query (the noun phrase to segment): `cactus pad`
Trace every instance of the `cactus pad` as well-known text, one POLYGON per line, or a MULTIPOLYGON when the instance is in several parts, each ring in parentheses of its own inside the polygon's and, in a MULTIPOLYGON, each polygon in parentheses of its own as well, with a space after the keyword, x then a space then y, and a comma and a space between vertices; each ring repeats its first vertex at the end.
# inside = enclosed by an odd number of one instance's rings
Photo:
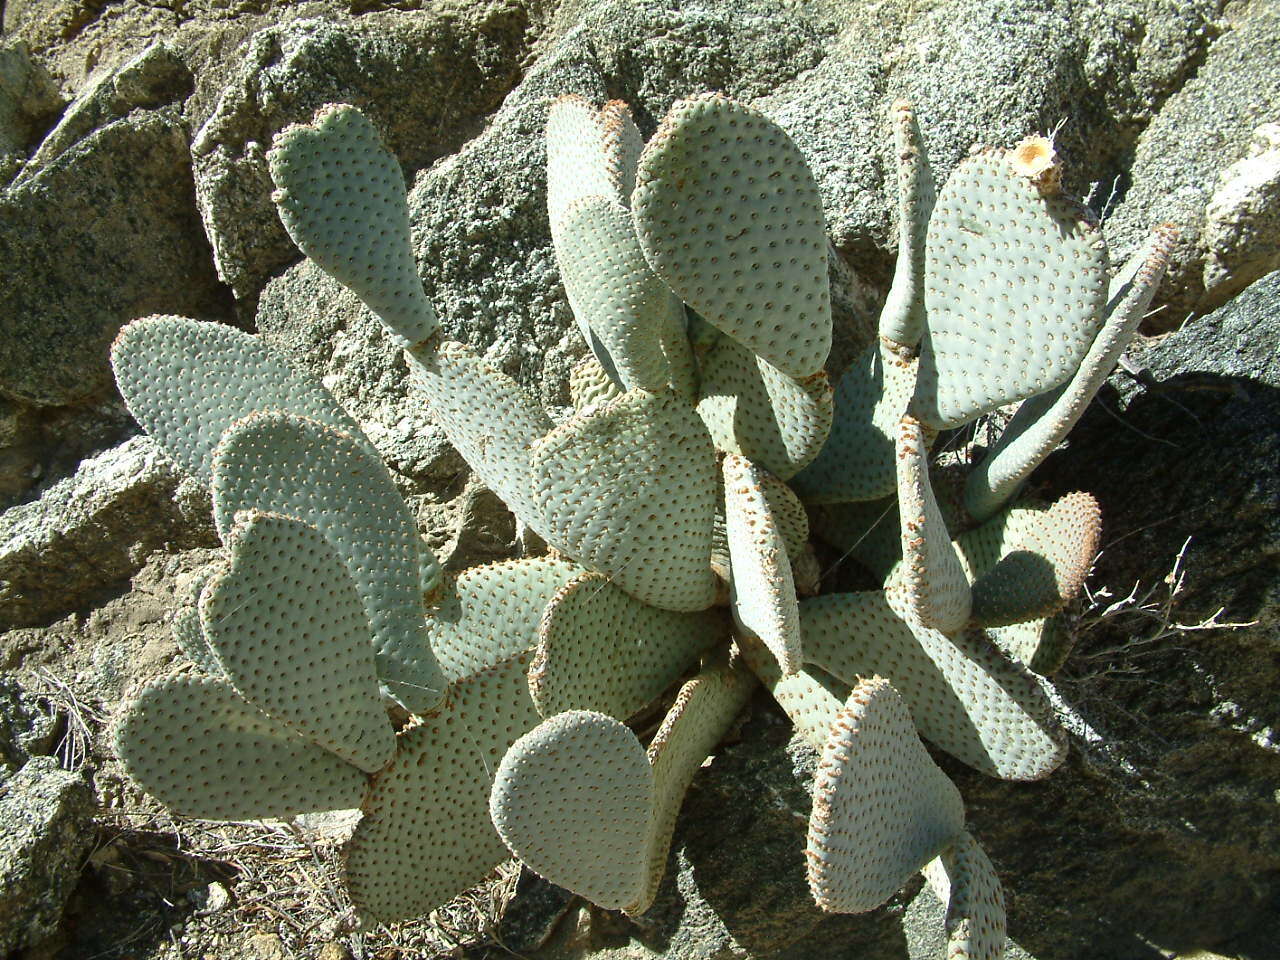
POLYGON ((293 518, 251 511, 242 514, 231 534, 231 565, 213 580, 199 603, 204 633, 229 681, 243 698, 304 737, 367 772, 374 773, 388 762, 395 750, 394 733, 380 702, 368 621, 353 582, 341 560, 316 529, 293 518))
POLYGON ((637 241, 629 212, 617 200, 601 196, 585 196, 573 202, 564 214, 555 249, 568 299, 578 320, 594 333, 614 363, 625 388, 655 392, 668 386, 670 373, 660 333, 678 322, 684 308, 663 282, 651 272, 637 241))
POLYGON ((792 674, 800 668, 802 660, 799 618, 794 581, 784 539, 768 505, 759 470, 744 458, 728 454, 723 461, 726 527, 732 574, 731 594, 734 617, 741 629, 760 639, 776 658, 783 675, 792 674))
POLYGON ((530 691, 542 717, 584 708, 625 720, 654 700, 687 670, 709 646, 730 636, 731 626, 721 611, 713 609, 689 613, 664 610, 648 606, 614 586, 600 573, 584 573, 565 584, 546 607, 538 631, 538 646, 529 674, 530 691))
POLYGON ((948 939, 947 960, 999 960, 1003 957, 1006 935, 1006 918, 1004 893, 993 867, 984 850, 968 832, 962 832, 947 849, 927 865, 923 872, 934 892, 946 906, 945 927, 948 939))
POLYGON ((890 121, 893 128, 898 198, 898 257, 891 287, 879 320, 879 336, 898 348, 914 349, 919 342, 925 328, 925 252, 927 231, 936 198, 936 186, 919 128, 910 105, 902 100, 892 104, 890 121))
POLYGON ((399 736, 397 754, 391 764, 374 778, 361 821, 346 849, 346 876, 353 903, 361 913, 387 922, 423 916, 483 879, 509 856, 490 820, 487 802, 494 772, 511 744, 539 721, 530 699, 525 676, 529 655, 521 654, 451 685, 445 706, 399 736))
POLYGON ((620 101, 611 101, 600 111, 579 95, 566 95, 554 101, 549 108, 546 129, 548 210, 554 239, 559 232, 567 211, 580 198, 593 195, 607 197, 625 205, 629 201, 642 144, 639 132, 626 105, 620 101))
POLYGON ((877 343, 871 343, 854 361, 841 377, 835 388, 830 436, 815 460, 793 478, 793 486, 810 503, 819 504, 876 499, 893 493, 895 488, 895 431, 910 401, 916 378, 916 361, 904 359, 877 343))
POLYGON ((490 802, 493 823, 508 848, 531 869, 553 883, 565 887, 608 909, 628 908, 641 900, 646 890, 648 848, 654 791, 654 773, 644 749, 629 728, 608 716, 590 711, 572 711, 550 718, 519 739, 503 759, 495 777, 490 802))
POLYGON ((782 372, 799 379, 820 371, 831 346, 831 314, 825 226, 816 182, 798 148, 777 125, 749 107, 717 94, 676 102, 642 154, 632 204, 638 235, 651 265, 686 304, 782 372))
POLYGON ((1023 503, 1000 513, 985 524, 958 537, 955 543, 973 581, 973 621, 980 626, 996 627, 1054 615, 1080 593, 1101 543, 1101 516, 1096 500, 1086 493, 1078 492, 1066 495, 1047 507, 1023 503))
POLYGON ((825 747, 832 722, 841 709, 849 688, 821 670, 809 665, 788 676, 783 675, 775 657, 760 641, 750 637, 741 637, 738 642, 744 661, 767 688, 787 715, 798 733, 819 752, 825 747))
POLYGON ((223 676, 223 669, 215 654, 210 648, 200 621, 199 606, 201 595, 213 577, 226 567, 220 564, 209 568, 194 581, 190 588, 191 599, 175 613, 173 621, 173 636, 181 652, 203 672, 214 677, 223 676))
POLYGON ((407 506, 397 491, 384 464, 351 438, 315 422, 282 414, 260 414, 238 422, 226 432, 214 456, 214 518, 225 542, 238 510, 256 510, 284 514, 314 525, 338 554, 355 583, 370 625, 379 676, 390 695, 413 713, 432 709, 443 695, 444 679, 425 639, 419 558, 425 549, 407 506))
POLYGON ((899 591, 911 617, 923 625, 949 634, 963 628, 968 622, 972 600, 969 582, 948 531, 929 480, 928 452, 921 425, 911 417, 904 417, 897 435, 897 480, 901 526, 903 561, 890 581, 890 591, 899 591))
POLYGON ((656 394, 633 391, 603 407, 586 409, 533 445, 532 462, 536 491, 542 505, 546 540, 588 567, 607 574, 618 586, 647 603, 667 610, 699 610, 712 604, 716 582, 709 566, 716 486, 714 450, 703 424, 683 399, 669 390, 656 394))
POLYGON ((621 396, 623 392, 615 384, 594 354, 588 354, 574 365, 570 374, 569 385, 571 404, 576 412, 592 404, 604 404, 621 396))
POLYGON ((428 610, 428 638, 446 676, 452 681, 464 678, 531 649, 538 643, 540 621, 547 606, 567 584, 586 572, 581 567, 564 560, 551 557, 529 557, 470 568, 449 580, 442 599, 428 610))
POLYGON ((935 630, 910 626, 893 611, 882 590, 807 598, 799 604, 805 659, 847 684, 874 673, 887 677, 906 702, 921 736, 979 771, 1008 780, 1031 780, 1047 776, 1065 757, 1065 742, 1048 699, 1025 668, 1008 660, 984 637, 974 631, 950 638, 935 630))
POLYGON ((529 398, 511 378, 458 342, 446 341, 435 351, 407 352, 412 383, 426 396, 433 417, 454 447, 485 484, 502 499, 519 519, 545 538, 540 505, 534 495, 529 463, 529 450, 534 441, 552 429, 552 422, 538 405, 529 398))
POLYGON ((118 386, 132 415, 177 464, 206 485, 210 482, 213 452, 224 431, 236 421, 256 412, 278 410, 314 419, 359 438, 372 451, 356 424, 321 384, 300 375, 265 347, 259 338, 225 325, 171 316, 153 316, 133 321, 121 329, 112 348, 112 362, 118 386))
POLYGON ((360 111, 351 106, 330 104, 320 109, 311 123, 288 126, 278 134, 268 155, 270 174, 278 190, 272 195, 288 233, 309 258, 354 293, 379 317, 403 348, 427 341, 439 330, 435 313, 423 290, 414 259, 404 179, 396 158, 383 146, 375 128, 360 111))
POLYGON ((176 815, 231 820, 294 816, 298 813, 359 807, 367 782, 363 772, 322 748, 297 736, 244 701, 225 679, 186 674, 151 681, 127 699, 115 730, 114 748, 133 780, 176 815))
POLYGON ((994 445, 970 473, 965 490, 965 504, 971 516, 979 522, 990 517, 1013 496, 1031 471, 1061 443, 1119 360, 1145 314, 1162 279, 1178 232, 1168 224, 1156 229, 1147 248, 1139 252, 1111 283, 1105 322, 1073 377, 1057 389, 1024 400, 994 445))
POLYGON ((834 721, 815 779, 807 850, 809 887, 817 906, 829 912, 860 913, 877 908, 964 829, 964 812, 959 792, 933 761, 916 735, 906 706, 885 678, 873 677, 858 683, 834 721))
POLYGON ((926 256, 927 331, 922 346, 913 414, 936 429, 956 426, 1005 404, 1049 390, 1070 379, 1099 329, 1107 291, 1107 253, 1097 224, 1081 205, 1060 193, 1043 195, 1032 181, 1018 172, 1008 152, 991 150, 968 157, 952 174, 939 194, 930 223, 926 256))
POLYGON ((730 338, 721 336, 701 362, 700 396, 697 408, 719 451, 741 454, 786 481, 818 456, 832 427, 833 395, 825 371, 799 381, 786 375, 730 338))

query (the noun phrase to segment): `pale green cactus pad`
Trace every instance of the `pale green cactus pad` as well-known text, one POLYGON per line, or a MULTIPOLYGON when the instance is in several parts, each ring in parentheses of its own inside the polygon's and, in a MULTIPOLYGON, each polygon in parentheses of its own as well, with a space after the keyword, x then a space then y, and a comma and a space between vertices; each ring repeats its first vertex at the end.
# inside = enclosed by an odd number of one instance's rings
POLYGON ((1060 193, 1040 189, 1015 163, 1019 151, 988 150, 966 158, 954 171, 939 194, 930 223, 926 259, 927 330, 922 345, 913 414, 936 429, 956 426, 995 408, 1049 390, 1071 378, 1098 331, 1106 300, 1108 258, 1099 228, 1085 207, 1060 193))
POLYGON ((459 680, 533 648, 539 641, 539 624, 548 605, 569 582, 586 573, 582 568, 568 561, 551 557, 532 557, 494 563, 465 570, 455 578, 449 578, 440 600, 428 609, 427 627, 430 644, 450 682, 459 680))
POLYGON ((573 710, 550 718, 517 740, 498 768, 489 802, 493 823, 508 848, 528 867, 551 882, 567 888, 606 909, 625 909, 639 902, 646 892, 648 865, 646 861, 654 793, 654 773, 644 749, 628 727, 601 713, 573 710))
POLYGON ((933 761, 915 733, 908 709, 887 680, 876 676, 857 683, 833 724, 815 779, 807 849, 809 887, 817 906, 829 912, 856 913, 870 911, 886 901, 964 829, 964 812, 959 792, 933 761))
POLYGON ((628 913, 643 914, 652 904, 664 875, 671 841, 685 794, 696 773, 721 740, 756 688, 755 676, 738 657, 729 657, 722 648, 698 674, 683 686, 646 751, 654 774, 654 797, 646 859, 648 867, 644 892, 639 900, 626 908, 628 913))
POLYGON ((354 106, 329 104, 318 111, 311 123, 289 126, 277 135, 267 157, 271 176, 277 188, 273 196, 282 221, 293 240, 309 258, 354 293, 376 314, 403 347, 424 343, 439 331, 435 313, 423 290, 414 260, 404 178, 396 158, 384 147, 373 124, 354 106))
POLYGON ((554 427, 541 407, 524 393, 514 380, 458 342, 446 341, 435 351, 406 352, 411 380, 426 397, 432 414, 458 452, 486 485, 503 500, 519 519, 546 539, 540 503, 536 498, 530 468, 530 446, 554 427))
POLYGON ((300 737, 244 701, 225 679, 181 673, 148 683, 127 699, 114 733, 114 748, 135 783, 177 815, 220 820, 287 818, 299 813, 359 807, 365 792, 367 775, 328 751, 300 737))
POLYGON ((394 732, 380 701, 368 620, 348 570, 318 530, 296 519, 249 510, 241 514, 230 535, 230 566, 212 581, 200 602, 200 618, 210 646, 237 693, 279 722, 366 772, 374 773, 388 763, 395 749, 394 732))
POLYGON ((785 374, 800 379, 821 370, 831 346, 831 317, 825 222, 816 183, 799 149, 777 125, 747 106, 716 94, 676 102, 643 152, 631 201, 637 232, 651 266, 687 305, 785 374))
POLYGON ((959 536, 955 542, 968 576, 973 580, 973 621, 980 626, 999 627, 1054 615, 1080 593, 1101 543, 1101 514, 1097 502, 1089 494, 1078 492, 1066 495, 1048 507, 1027 502, 1005 510, 981 526, 959 536))
POLYGON ((732 575, 731 586, 731 607, 739 628, 760 640, 776 658, 783 675, 789 675, 797 671, 803 662, 796 591, 784 538, 768 504, 760 471, 744 458, 728 454, 723 461, 726 529, 732 575))
POLYGON ((567 582, 546 607, 538 631, 538 646, 529 674, 530 691, 541 715, 547 718, 566 711, 585 709, 625 720, 653 701, 679 678, 710 645, 727 639, 732 629, 722 610, 675 612, 649 606, 620 590, 599 573, 584 573, 567 582))
POLYGON ((191 599, 175 612, 172 626, 174 638, 181 652, 206 674, 217 677, 223 675, 223 669, 216 656, 209 646, 200 621, 199 605, 201 596, 212 578, 226 568, 220 565, 209 568, 190 587, 191 599))
POLYGON ((256 412, 278 410, 314 419, 366 441, 357 425, 320 383, 300 375, 263 345, 259 338, 225 325, 173 316, 155 316, 133 321, 122 328, 113 345, 111 358, 118 386, 134 418, 179 466, 206 485, 210 483, 213 452, 224 431, 234 422, 256 412))
POLYGON ((381 460, 371 457, 359 442, 319 423, 285 414, 259 414, 240 421, 226 431, 213 459, 214 519, 225 542, 239 510, 259 510, 295 517, 316 527, 340 557, 355 584, 367 616, 380 677, 390 696, 414 713, 433 709, 443 694, 445 682, 425 637, 420 562, 427 549, 417 532, 414 520, 381 460))
POLYGON ((667 387, 671 376, 661 337, 662 331, 682 323, 683 305, 648 266, 634 230, 629 212, 618 200, 603 196, 584 196, 572 202, 564 215, 555 249, 567 296, 576 317, 596 336, 613 361, 624 388, 653 392, 667 387))
POLYGON ((1041 676, 1051 676, 1062 667, 1075 644, 1076 635, 1067 622, 1064 613, 1053 617, 1036 619, 996 628, 988 628, 984 631, 999 648, 1041 676))
POLYGON ((951 845, 925 867, 923 872, 933 891, 946 906, 945 927, 948 939, 947 960, 998 960, 1003 956, 1006 936, 1006 913, 1003 889, 988 857, 976 840, 966 831, 957 836, 951 845))
POLYGON ((715 451, 700 419, 681 397, 669 390, 654 395, 635 390, 603 407, 586 409, 533 445, 532 464, 536 493, 543 506, 544 538, 587 567, 608 574, 616 585, 650 605, 673 610, 700 610, 712 604, 716 580, 709 566, 716 491, 715 451))
POLYGON ((903 100, 892 104, 890 121, 893 128, 898 196, 898 257, 891 287, 879 320, 879 336, 899 348, 914 349, 922 337, 925 327, 925 291, 924 287, 926 236, 936 197, 936 187, 924 144, 911 106, 903 100))
POLYGON ((840 378, 835 388, 830 436, 815 460, 793 478, 793 486, 810 504, 820 504, 870 500, 890 495, 895 491, 895 433, 911 399, 916 377, 916 361, 903 358, 879 343, 873 343, 864 349, 840 378))
POLYGON ((1111 283, 1104 324, 1072 378, 1056 389, 1023 401, 995 444, 969 474, 965 490, 965 506, 976 521, 986 520, 1012 498, 1032 470, 1065 439, 1124 352, 1160 285, 1177 237, 1177 230, 1168 224, 1158 227, 1148 244, 1111 283))
POLYGON ((603 404, 622 396, 623 392, 615 384, 594 354, 588 354, 574 365, 570 373, 569 386, 571 403, 575 411, 579 411, 588 406, 595 404, 603 404))
POLYGON ((899 596, 910 617, 926 627, 950 634, 964 628, 969 620, 972 599, 970 585, 935 497, 929 476, 928 452, 920 422, 904 416, 897 433, 897 477, 903 560, 889 581, 888 592, 899 596))
POLYGON ((487 876, 509 856, 490 820, 487 804, 493 776, 510 745, 539 721, 527 691, 528 654, 521 654, 451 685, 445 706, 399 736, 397 754, 391 765, 374 778, 362 819, 346 849, 346 875, 352 901, 362 914, 387 922, 425 915, 487 876))
POLYGON ((636 167, 642 147, 642 139, 626 104, 620 101, 611 101, 599 111, 583 97, 573 94, 558 98, 549 108, 546 130, 548 211, 554 240, 559 232, 569 207, 580 198, 594 195, 608 197, 626 206, 633 189, 636 167))
POLYGON ((799 381, 781 372, 729 337, 721 337, 702 359, 697 409, 719 450, 744 456, 786 481, 817 457, 832 428, 833 393, 824 371, 799 381))
POLYGON ((1065 741, 1047 697, 1022 665, 1011 662, 977 631, 949 637, 935 630, 910 626, 894 611, 882 590, 807 598, 799 603, 805 659, 848 685, 870 674, 884 675, 907 702, 919 734, 963 762, 988 775, 1011 780, 1034 780, 1048 775, 1065 758, 1065 741))

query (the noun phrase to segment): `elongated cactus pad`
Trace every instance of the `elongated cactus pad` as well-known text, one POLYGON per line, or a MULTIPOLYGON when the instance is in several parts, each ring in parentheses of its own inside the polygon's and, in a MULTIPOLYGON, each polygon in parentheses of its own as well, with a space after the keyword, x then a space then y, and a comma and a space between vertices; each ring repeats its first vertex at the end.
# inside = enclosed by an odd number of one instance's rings
MULTIPOLYGON (((757 470, 758 478, 765 502, 784 542, 788 558, 794 563, 806 552, 810 533, 807 511, 804 505, 786 483, 767 471, 757 470)), ((725 520, 722 504, 716 515, 711 563, 718 576, 727 582, 731 579, 729 549, 725 520)), ((723 484, 723 469, 721 475, 723 484)))
POLYGON ((658 394, 633 391, 603 407, 586 409, 533 445, 532 460, 535 488, 542 506, 546 540, 585 566, 607 574, 615 584, 645 602, 667 610, 699 610, 712 604, 716 582, 709 566, 716 486, 715 452, 702 422, 682 398, 668 390, 658 394))
POLYGON ((744 456, 786 481, 818 456, 832 427, 833 393, 824 371, 799 381, 783 373, 729 337, 720 337, 702 360, 697 409, 719 450, 744 456))
POLYGON ((447 340, 437 349, 406 353, 412 382, 426 397, 433 417, 454 447, 485 484, 504 501, 518 519, 546 539, 547 535, 530 470, 530 446, 554 426, 540 406, 528 397, 510 377, 475 354, 463 344, 447 340))
POLYGON ((979 527, 965 533, 955 540, 959 553, 973 582, 973 621, 980 626, 997 627, 1054 615, 1081 592, 1101 542, 1101 515, 1096 501, 1089 494, 1079 492, 1065 495, 1048 507, 1027 503, 1009 508, 979 527))
POLYGON ((319 109, 311 123, 288 126, 278 134, 267 157, 271 176, 277 188, 273 196, 286 230, 305 255, 355 294, 377 315, 403 348, 429 340, 439 330, 436 315, 423 290, 414 259, 404 179, 396 158, 384 147, 372 123, 355 107, 331 104, 319 109))
POLYGON ((1003 889, 988 856, 971 834, 964 832, 957 836, 951 845, 925 867, 923 872, 934 892, 946 906, 945 926, 948 939, 946 960, 999 960, 1004 954, 1006 934, 1006 913, 1003 889))
POLYGON ((210 648, 200 621, 199 604, 202 593, 212 578, 226 566, 212 566, 200 576, 190 587, 191 599, 175 613, 173 621, 173 636, 181 652, 206 674, 216 677, 223 676, 223 669, 215 654, 210 648))
POLYGON ((277 410, 316 420, 357 437, 373 452, 357 425, 319 382, 299 374, 265 347, 259 338, 225 325, 171 316, 154 316, 133 321, 122 328, 112 347, 112 363, 119 388, 133 417, 177 464, 206 485, 210 483, 213 452, 224 431, 234 422, 256 412, 277 410))
POLYGON ((1156 230, 1147 246, 1112 282, 1103 326, 1072 378, 1057 389, 1024 400, 992 448, 970 473, 965 490, 965 504, 971 516, 979 522, 988 518, 1013 497, 1030 472, 1062 442, 1119 360, 1145 314, 1162 279, 1177 236, 1177 230, 1166 224, 1156 230))
POLYGON ((921 735, 956 758, 989 775, 1011 780, 1040 779, 1056 768, 1065 756, 1065 740, 1046 696, 1024 667, 1010 661, 976 631, 948 637, 935 630, 910 626, 894 612, 882 590, 807 598, 799 603, 805 659, 848 684, 875 673, 887 677, 905 700, 921 735))
POLYGON ((744 458, 729 454, 723 461, 726 509, 726 531, 732 571, 731 602, 734 617, 740 629, 760 639, 776 658, 784 676, 796 672, 803 662, 796 591, 784 538, 767 502, 760 471, 744 458))
POLYGON ((626 205, 629 201, 634 184, 636 166, 642 147, 641 137, 627 106, 620 101, 611 101, 600 111, 579 95, 566 95, 554 101, 549 108, 546 129, 548 210, 554 240, 571 205, 580 198, 593 195, 608 197, 626 205))
POLYGON ((889 591, 900 591, 903 602, 911 617, 923 625, 950 634, 962 629, 968 622, 971 605, 970 585, 952 542, 929 480, 928 452, 920 424, 912 418, 904 417, 897 434, 897 477, 903 556, 902 563, 891 580, 889 591))
POLYGON ((830 436, 815 460, 793 478, 793 487, 811 504, 869 500, 892 494, 895 489, 895 435, 897 427, 909 404, 916 378, 916 361, 904 359, 879 343, 873 343, 863 350, 841 377, 835 388, 830 436))
POLYGON ((933 761, 916 735, 906 706, 886 679, 874 677, 858 682, 833 724, 815 779, 807 849, 809 887, 815 901, 823 911, 846 913, 864 913, 884 903, 918 870, 927 864, 964 829, 964 812, 959 792, 933 761))
POLYGON ((654 777, 654 797, 646 859, 648 865, 645 888, 641 898, 626 908, 630 914, 644 913, 652 904, 664 874, 677 818, 687 790, 695 775, 747 703, 757 683, 749 668, 736 655, 731 659, 722 649, 694 678, 683 685, 647 750, 654 777))
POLYGON ((257 510, 293 516, 316 527, 342 560, 356 586, 368 620, 380 678, 389 695, 412 712, 425 712, 438 704, 446 684, 425 637, 420 564, 426 548, 416 530, 414 520, 381 461, 369 455, 357 441, 316 422, 282 414, 262 414, 243 419, 227 430, 214 456, 214 519, 225 542, 239 510, 257 510))
POLYGON ((587 572, 574 563, 551 557, 532 557, 494 563, 465 570, 448 583, 441 599, 427 610, 428 637, 443 671, 452 683, 532 649, 539 641, 539 625, 546 607, 566 585, 587 572))
POLYGON ((800 379, 819 372, 832 344, 826 231, 816 182, 798 148, 776 124, 747 106, 716 94, 676 102, 642 153, 632 204, 638 235, 652 267, 687 305, 784 373, 800 379))
POLYGON ((662 340, 663 331, 682 323, 683 306, 668 287, 650 270, 636 236, 629 212, 618 200, 603 196, 585 196, 574 201, 564 214, 556 244, 556 254, 566 292, 576 318, 597 336, 612 360, 625 388, 652 392, 668 387, 671 376, 662 340))
POLYGON ((318 530, 293 518, 253 511, 243 513, 231 533, 231 563, 213 582, 201 600, 200 615, 205 636, 236 692, 274 719, 370 774, 385 766, 395 751, 394 733, 380 700, 368 619, 346 567, 318 530))
POLYGON ((930 223, 926 256, 926 305, 929 325, 921 348, 919 378, 912 413, 936 429, 956 426, 994 408, 1055 388, 1071 378, 1098 331, 1106 299, 1108 258, 1097 223, 1082 205, 1058 192, 1045 193, 1014 163, 1017 153, 990 149, 963 160, 940 191, 930 223))
POLYGON ((242 699, 225 679, 182 673, 148 683, 127 699, 114 733, 114 748, 132 779, 176 815, 229 820, 291 817, 298 813, 358 807, 365 792, 366 776, 360 770, 275 722, 242 699))
POLYGON ((890 120, 893 129, 898 199, 898 257, 891 287, 879 321, 879 336, 896 347, 912 349, 918 344, 925 329, 925 254, 926 236, 936 197, 936 187, 922 137, 910 104, 897 100, 892 106, 890 120))
POLYGON ((489 818, 488 802, 493 775, 512 742, 539 722, 527 689, 528 654, 521 654, 451 685, 445 707, 399 735, 396 759, 373 780, 362 819, 346 849, 346 875, 352 901, 362 914, 387 922, 425 915, 483 879, 509 856, 489 818))
POLYGON ((542 717, 574 710, 589 710, 625 720, 658 697, 713 644, 729 638, 731 626, 721 610, 712 609, 690 613, 664 610, 646 605, 610 583, 602 573, 584 573, 567 582, 544 609, 538 631, 538 646, 529 674, 530 691, 542 717))
POLYGON ((498 768, 489 803, 494 826, 512 852, 536 873, 608 909, 623 909, 639 902, 646 892, 651 813, 654 797, 654 773, 644 749, 629 728, 610 717, 590 711, 571 711, 550 718, 516 741, 498 768))

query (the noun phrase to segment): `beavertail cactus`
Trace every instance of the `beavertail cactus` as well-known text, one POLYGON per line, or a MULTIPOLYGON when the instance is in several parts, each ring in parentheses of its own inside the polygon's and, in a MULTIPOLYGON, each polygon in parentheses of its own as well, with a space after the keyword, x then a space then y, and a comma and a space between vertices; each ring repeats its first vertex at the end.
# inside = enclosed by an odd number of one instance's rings
POLYGON ((715 94, 677 102, 646 146, 625 105, 564 97, 550 105, 547 127, 548 220, 566 294, 588 352, 570 381, 575 412, 557 425, 503 372, 443 335, 416 275, 403 177, 371 125, 355 108, 334 104, 278 135, 269 156, 282 221, 303 252, 367 303, 404 351, 413 384, 468 464, 554 552, 445 575, 425 545, 372 444, 322 387, 298 375, 248 334, 180 318, 148 318, 126 327, 112 353, 119 385, 137 419, 187 471, 210 485, 226 556, 175 618, 175 635, 196 669, 144 684, 117 722, 116 745, 134 779, 178 813, 222 819, 360 806, 364 816, 347 849, 347 883, 362 915, 384 921, 425 914, 488 874, 511 850, 535 871, 605 907, 641 913, 655 901, 684 790, 761 682, 822 757, 808 837, 809 888, 824 910, 869 911, 921 869, 948 904, 949 955, 990 959, 1004 948, 1004 898, 991 863, 966 828, 961 798, 919 738, 994 777, 1035 780, 1054 770, 1066 750, 1047 695, 1026 664, 1043 665, 1052 618, 1080 591, 1099 541, 1100 515, 1091 497, 1076 493, 1048 505, 1017 499, 1020 484, 1069 428, 1135 328, 1168 256, 1168 232, 1108 290, 1106 250, 1093 217, 1061 191, 1061 164, 1045 137, 966 158, 939 190, 912 109, 896 103, 891 118, 898 160, 899 262, 876 338, 831 387, 825 367, 832 337, 828 242, 815 178, 787 133, 752 107, 715 94), (966 481, 937 470, 929 450, 940 432, 1021 401, 1013 422, 966 481), (808 511, 822 504, 815 530, 882 577, 882 589, 798 598, 818 586, 808 511), (678 685, 672 705, 647 747, 626 723, 678 685), (887 534, 866 535, 874 518, 888 519, 887 534))

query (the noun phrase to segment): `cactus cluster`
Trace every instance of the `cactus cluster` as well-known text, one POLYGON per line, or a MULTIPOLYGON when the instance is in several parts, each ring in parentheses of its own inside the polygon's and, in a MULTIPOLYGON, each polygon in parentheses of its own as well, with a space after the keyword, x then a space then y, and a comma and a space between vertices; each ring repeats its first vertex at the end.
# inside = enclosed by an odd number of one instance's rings
POLYGON ((686 786, 761 683, 821 755, 808 838, 808 882, 817 905, 840 913, 873 910, 921 870, 949 904, 950 956, 998 957, 1004 945, 1004 900, 992 866, 966 827, 962 798, 919 739, 994 777, 1031 780, 1049 774, 1066 750, 1038 672, 1062 653, 1053 619, 1080 589, 1098 544, 1100 513, 1086 493, 1045 504, 1018 498, 1022 481, 1078 418, 1147 307, 1169 251, 1168 231, 1114 280, 1096 221, 1063 191, 1051 142, 1032 137, 1013 150, 976 150, 937 190, 911 109, 894 105, 901 252, 878 332, 832 388, 824 368, 833 337, 828 244, 817 185, 798 148, 778 126, 750 107, 712 94, 678 102, 646 145, 625 105, 564 97, 552 104, 546 129, 549 224, 569 303, 590 351, 573 373, 574 413, 556 424, 508 377, 460 343, 446 341, 414 268, 403 176, 366 117, 340 104, 280 133, 268 157, 281 219, 302 251, 365 302, 403 349, 414 383, 457 450, 551 552, 444 575, 368 439, 321 386, 300 376, 245 332, 177 317, 149 317, 126 326, 112 350, 117 381, 136 419, 183 467, 209 485, 226 557, 174 619, 177 640, 194 665, 134 691, 116 727, 116 749, 136 782, 178 814, 207 818, 279 817, 337 807, 364 811, 345 854, 350 897, 364 916, 385 921, 424 914, 481 879, 512 853, 538 873, 604 907, 640 914, 654 901, 686 786), (1020 400, 1014 419, 966 474, 931 463, 937 436, 1020 400), (880 589, 819 595, 809 516, 821 513, 820 536, 879 576, 880 589), (647 746, 625 722, 676 687, 673 703, 647 746))

